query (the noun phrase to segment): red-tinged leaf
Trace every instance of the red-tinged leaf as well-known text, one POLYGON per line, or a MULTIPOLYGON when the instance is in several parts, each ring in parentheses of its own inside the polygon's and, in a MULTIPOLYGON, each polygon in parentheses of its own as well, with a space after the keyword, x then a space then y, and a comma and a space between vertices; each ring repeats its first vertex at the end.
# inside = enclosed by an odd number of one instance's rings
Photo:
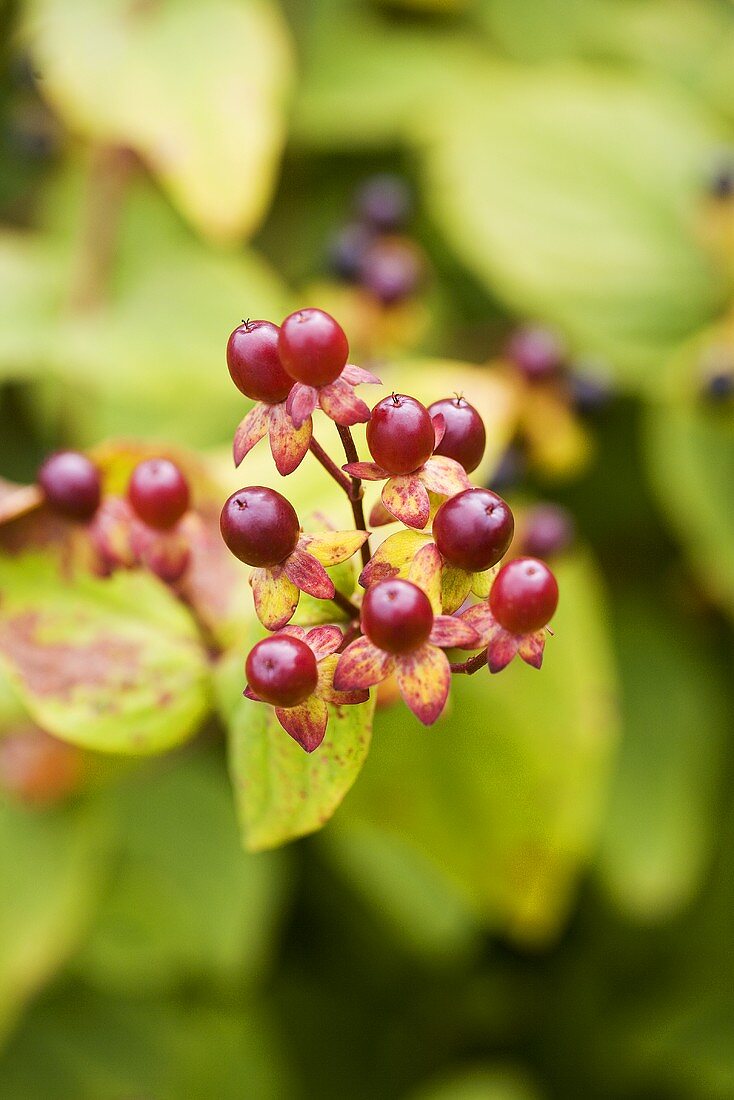
POLYGON ((280 629, 278 633, 294 637, 305 642, 307 631, 303 626, 290 623, 289 624, 280 629))
POLYGON ((332 653, 319 662, 319 678, 316 693, 319 697, 336 706, 351 706, 366 702, 369 698, 369 689, 365 688, 346 691, 339 691, 334 688, 334 675, 338 664, 339 658, 336 653, 332 653))
POLYGON ((269 630, 277 630, 285 626, 293 615, 298 604, 300 593, 298 587, 286 576, 282 567, 278 566, 272 569, 254 569, 250 577, 256 613, 261 623, 269 630))
POLYGON ((303 534, 299 542, 299 547, 312 555, 325 567, 332 567, 350 559, 369 537, 368 533, 363 531, 327 531, 319 534, 303 534))
POLYGON ((313 651, 316 658, 319 662, 336 652, 344 640, 343 634, 340 628, 334 625, 324 625, 315 627, 306 633, 304 639, 313 651))
MULTIPOLYGON (((431 536, 412 530, 401 530, 387 537, 375 551, 370 561, 360 574, 359 584, 365 588, 379 580, 388 579, 404 571, 415 555, 431 536)), ((389 521, 393 523, 393 517, 388 514, 389 521)))
POLYGON ((270 424, 271 406, 258 401, 247 413, 236 429, 233 442, 233 455, 235 467, 238 467, 249 452, 264 436, 267 432, 270 424))
POLYGON ((297 547, 285 561, 283 567, 286 575, 297 588, 319 599, 331 599, 335 593, 335 586, 322 564, 309 552, 297 547))
POLYGON ((130 568, 136 563, 137 556, 133 543, 133 535, 136 519, 131 507, 125 497, 109 496, 103 500, 88 527, 90 539, 100 559, 100 571, 104 576, 117 567, 130 568))
POLYGON ((248 684, 245 688, 243 692, 243 696, 249 700, 256 702, 262 702, 261 698, 252 690, 248 684))
POLYGON ((0 525, 11 521, 25 515, 42 505, 44 498, 40 487, 36 485, 18 486, 0 479, 0 525))
POLYGON ((447 615, 437 615, 434 620, 434 624, 429 639, 431 643, 440 647, 452 647, 468 649, 478 648, 480 644, 479 634, 464 620, 447 615))
POLYGON ((338 379, 332 383, 319 389, 319 402, 322 409, 329 417, 337 423, 346 426, 350 426, 369 421, 371 413, 369 407, 355 392, 354 387, 341 379, 338 379))
POLYGON ((437 413, 432 417, 432 421, 434 428, 434 434, 435 440, 434 449, 437 449, 441 442, 446 432, 446 423, 445 418, 442 413, 437 413))
POLYGON ((473 575, 464 570, 449 564, 445 564, 442 571, 442 589, 441 594, 443 610, 449 615, 458 610, 470 594, 473 575))
POLYGON ((440 615, 442 611, 441 594, 442 560, 440 553, 433 542, 428 542, 417 551, 409 569, 408 579, 422 589, 428 597, 435 615, 440 615))
POLYGON ((518 649, 518 653, 522 660, 536 669, 540 669, 542 665, 546 636, 545 631, 541 630, 533 634, 525 635, 519 640, 518 649))
POLYGON ((318 392, 316 388, 296 382, 290 392, 286 400, 286 409, 296 429, 301 428, 310 417, 316 408, 318 401, 318 392))
POLYGON ((349 463, 342 466, 343 470, 354 477, 369 481, 379 481, 384 480, 390 476, 384 469, 374 462, 360 462, 349 463))
POLYGON ((440 455, 434 455, 428 459, 420 472, 420 476, 427 489, 440 495, 449 497, 471 487, 471 483, 463 467, 456 461, 446 456, 440 455))
POLYGON ((275 708, 275 714, 283 729, 309 754, 321 745, 325 735, 328 721, 328 709, 326 703, 321 699, 314 695, 298 706, 291 708, 275 708))
POLYGON ((392 524, 396 522, 395 518, 387 510, 381 500, 377 500, 370 511, 369 520, 369 526, 375 528, 392 524))
POLYGON ((391 655, 377 648, 365 637, 360 637, 351 643, 339 657, 337 668, 334 677, 334 685, 337 691, 347 691, 368 688, 384 680, 394 668, 395 660, 391 655))
POLYGON ((491 673, 496 673, 502 670, 512 661, 518 650, 519 638, 495 624, 495 627, 487 643, 488 668, 491 673))
POLYGON ((354 364, 347 364, 341 372, 340 379, 352 385, 365 384, 375 384, 380 385, 381 381, 378 377, 369 371, 361 367, 354 364))
POLYGON ((306 418, 300 427, 296 426, 286 410, 285 403, 280 403, 271 407, 269 436, 271 451, 278 472, 283 476, 288 476, 299 466, 308 451, 312 434, 312 421, 310 416, 306 418))
POLYGON ((430 502, 427 490, 417 474, 393 476, 382 489, 382 502, 387 510, 392 516, 411 528, 420 529, 426 527, 430 514, 430 502))
POLYGON ((497 627, 496 623, 486 602, 479 602, 468 609, 459 617, 476 631, 482 646, 486 645, 497 627))
POLYGON ((442 650, 431 644, 426 644, 416 651, 398 658, 396 665, 397 682, 400 693, 405 703, 424 725, 431 725, 436 721, 444 709, 448 696, 451 677, 449 662, 442 650))

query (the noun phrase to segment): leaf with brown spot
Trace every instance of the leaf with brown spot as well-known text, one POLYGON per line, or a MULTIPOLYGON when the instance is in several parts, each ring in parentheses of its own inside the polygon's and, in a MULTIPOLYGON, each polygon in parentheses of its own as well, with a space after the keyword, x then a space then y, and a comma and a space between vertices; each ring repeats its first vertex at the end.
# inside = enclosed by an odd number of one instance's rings
POLYGON ((52 558, 33 553, 12 558, 0 556, 0 662, 31 716, 42 728, 71 743, 103 752, 141 755, 162 752, 193 735, 209 706, 209 667, 194 621, 160 582, 142 573, 119 572, 104 581, 82 572, 61 574, 52 558))

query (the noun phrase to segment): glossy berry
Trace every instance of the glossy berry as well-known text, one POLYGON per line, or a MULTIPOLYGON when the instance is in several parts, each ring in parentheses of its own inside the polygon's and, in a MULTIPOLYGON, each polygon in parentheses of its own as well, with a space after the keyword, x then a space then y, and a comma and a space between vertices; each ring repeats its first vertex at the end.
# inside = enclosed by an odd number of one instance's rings
POLYGON ((359 280, 365 257, 374 241, 374 232, 367 226, 358 222, 345 225, 335 234, 330 243, 328 252, 330 269, 336 277, 347 282, 355 283, 359 280))
POLYGON ((101 480, 99 472, 93 463, 83 454, 72 451, 63 451, 52 455, 43 463, 38 474, 38 481, 48 504, 54 511, 68 519, 83 521, 91 518, 99 506, 101 495, 101 480))
POLYGON ((411 582, 403 579, 392 579, 379 582, 368 588, 363 600, 361 611, 361 624, 363 632, 375 646, 388 653, 403 654, 417 649, 427 641, 433 625, 433 613, 430 602, 424 591, 411 582))
POLYGON ((397 304, 414 295, 421 285, 425 267, 422 253, 416 244, 409 240, 396 238, 379 238, 366 252, 362 260, 360 275, 361 285, 383 305, 388 306, 397 304))
POLYGON ((297 638, 284 634, 270 636, 257 643, 248 655, 246 663, 246 674, 249 687, 261 699, 275 706, 289 708, 297 706, 310 696, 317 686, 318 676, 317 662, 314 653, 305 642, 297 638))
POLYGON ((295 510, 286 498, 270 488, 259 486, 249 486, 231 495, 225 503, 220 518, 220 529, 224 542, 235 557, 249 565, 256 567, 272 567, 279 564, 293 552, 299 539, 299 522, 295 510))
POLYGON ((496 621, 509 632, 520 635, 536 632, 544 627, 554 615, 558 601, 558 587, 554 575, 544 563, 534 558, 524 557, 511 561, 501 568, 490 590, 489 605, 496 621))
POLYGON ((564 506, 553 504, 540 504, 530 509, 524 518, 522 544, 522 552, 527 555, 544 559, 560 554, 570 547, 574 539, 575 525, 571 513, 564 506))
POLYGON ((150 527, 161 530, 170 529, 179 521, 189 508, 190 494, 188 483, 182 472, 176 464, 165 458, 152 458, 140 462, 133 471, 128 486, 128 499, 137 516, 150 527))
POLYGON ((366 180, 358 191, 356 199, 356 210, 359 217, 378 231, 387 232, 399 229, 406 223, 411 211, 411 195, 409 187, 403 179, 393 174, 379 174, 366 180))
POLYGON ((486 444, 486 433, 483 421, 477 410, 461 396, 436 401, 427 408, 431 416, 442 414, 447 429, 441 441, 434 453, 452 458, 460 463, 468 474, 474 471, 482 460, 486 444))
POLYGON ((507 356, 525 377, 530 381, 542 381, 556 375, 564 365, 566 355, 564 346, 557 334, 549 329, 538 326, 528 326, 517 330, 509 340, 506 351, 507 356))
POLYGON ((242 393, 253 400, 275 405, 285 399, 293 385, 293 380, 284 370, 278 352, 279 327, 268 320, 245 321, 232 332, 228 341, 226 353, 227 364, 232 381, 242 393))
POLYGON ((431 417, 426 407, 414 398, 399 394, 394 394, 383 399, 374 407, 366 429, 367 444, 374 461, 392 475, 407 474, 421 467, 433 452, 435 434, 431 417))
POLYGON ((445 501, 437 511, 433 525, 433 537, 442 556, 448 562, 470 572, 480 572, 491 567, 503 557, 510 545, 514 531, 514 519, 509 505, 499 496, 488 489, 470 488, 445 501))
POLYGON ((349 347, 344 331, 335 319, 321 309, 309 308, 294 312, 283 321, 279 335, 278 348, 281 364, 292 378, 307 385, 320 386, 333 382, 340 374, 347 362, 349 347))

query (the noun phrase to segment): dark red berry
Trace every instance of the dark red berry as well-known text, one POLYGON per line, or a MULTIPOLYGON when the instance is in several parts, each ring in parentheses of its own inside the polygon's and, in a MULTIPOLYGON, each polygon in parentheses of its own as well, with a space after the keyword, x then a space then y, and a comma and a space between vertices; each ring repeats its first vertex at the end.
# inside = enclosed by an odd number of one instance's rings
POLYGON ((557 555, 568 549, 573 542, 575 531, 575 525, 571 513, 564 506, 553 504, 540 504, 530 509, 524 518, 523 525, 522 552, 527 555, 544 559, 557 555))
POLYGON ((389 473, 394 475, 410 473, 423 465, 433 452, 435 434, 431 417, 425 406, 412 397, 400 394, 394 394, 380 401, 373 409, 366 430, 367 443, 371 454, 376 463, 389 473))
POLYGON ((372 643, 383 651, 394 654, 404 654, 417 649, 427 641, 433 625, 433 613, 429 599, 422 589, 409 581, 401 579, 393 579, 379 582, 369 588, 365 594, 361 610, 361 622, 362 630, 372 643))
POLYGON ((317 662, 314 653, 303 640, 284 634, 270 636, 257 643, 248 655, 246 663, 246 674, 249 687, 261 699, 275 706, 289 708, 297 706, 310 696, 317 686, 318 676, 317 662))
POLYGON ((280 330, 277 325, 265 320, 245 321, 231 333, 227 344, 226 357, 230 375, 237 388, 247 397, 270 404, 276 404, 285 400, 293 385, 293 380, 284 370, 278 352, 278 341, 280 330))
POLYGON ((529 381, 542 381, 557 374, 564 364, 566 357, 565 347, 557 334, 549 329, 537 326, 527 326, 516 331, 509 340, 506 351, 508 357, 529 381))
POLYGON ((335 319, 321 309, 309 308, 292 313, 283 321, 279 335, 278 348, 281 363, 291 378, 308 385, 317 386, 327 385, 338 377, 346 364, 349 352, 349 345, 344 331, 335 319))
POLYGON ((161 530, 169 529, 177 523, 189 508, 190 494, 188 483, 182 472, 176 464, 165 458, 152 458, 140 462, 133 471, 128 486, 128 499, 138 517, 150 527, 161 530))
POLYGON ((220 530, 225 543, 236 557, 247 564, 256 567, 272 567, 279 564, 290 555, 295 548, 299 538, 299 522, 296 512, 288 500, 278 492, 264 486, 249 486, 231 495, 225 503, 220 518, 220 530))
POLYGON ((462 397, 458 396, 437 401, 430 405, 428 410, 431 415, 442 414, 447 429, 434 453, 455 459, 463 466, 467 473, 474 471, 482 460, 486 444, 486 433, 483 421, 477 410, 462 397))
POLYGON ((556 579, 546 564, 534 558, 518 558, 506 564, 498 573, 490 590, 489 603, 492 613, 499 624, 511 633, 522 635, 538 631, 548 623, 556 609, 559 595, 556 579))
POLYGON ((394 305, 414 295, 420 287, 424 275, 425 265, 422 252, 414 242, 401 238, 379 238, 366 252, 361 263, 360 284, 382 304, 386 306, 394 305))
POLYGON ((480 572, 494 565, 503 557, 510 545, 514 531, 514 519, 509 505, 499 496, 490 490, 481 488, 473 488, 463 491, 443 503, 436 513, 433 525, 433 536, 440 553, 450 563, 470 572, 480 572))
POLYGON ((59 514, 69 519, 81 521, 90 519, 98 508, 101 497, 101 479, 98 469, 85 455, 72 451, 63 451, 49 456, 41 466, 38 475, 38 482, 50 507, 59 514))
POLYGON ((399 176, 391 174, 380 174, 366 180, 357 193, 356 208, 359 217, 379 231, 393 231, 402 227, 409 217, 411 206, 411 196, 409 186, 399 176))
POLYGON ((360 276, 364 259, 370 247, 374 241, 374 232, 367 226, 360 223, 349 223, 341 228, 333 237, 329 246, 329 266, 334 275, 338 278, 351 283, 357 282, 360 276))

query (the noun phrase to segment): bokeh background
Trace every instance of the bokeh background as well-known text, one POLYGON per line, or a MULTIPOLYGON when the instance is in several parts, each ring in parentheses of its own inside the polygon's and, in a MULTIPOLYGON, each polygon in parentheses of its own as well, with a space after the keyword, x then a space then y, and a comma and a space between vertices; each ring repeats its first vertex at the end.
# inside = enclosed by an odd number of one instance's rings
MULTIPOLYGON (((225 372, 224 341, 242 316, 280 318, 299 305, 321 305, 342 320, 358 363, 377 365, 387 385, 433 400, 460 389, 485 412, 491 440, 480 478, 509 497, 527 533, 539 503, 558 505, 551 557, 562 600, 542 673, 520 667, 456 684, 452 710, 429 732, 383 699, 365 767, 329 825, 309 838, 255 853, 316 824, 280 826, 243 793, 255 770, 247 717, 185 697, 184 710, 209 719, 186 746, 148 761, 100 754, 89 737, 0 681, 0 1096, 13 1100, 180 1100, 200 1097, 497 1100, 734 1098, 734 888, 731 739, 734 572, 734 4, 720 0, 25 0, 0 7, 0 476, 27 483, 49 450, 124 437, 192 450, 220 477, 219 500, 237 486, 227 447, 246 406, 225 372), (562 370, 530 383, 506 356, 507 341, 524 324, 540 325, 558 344, 562 370)), ((293 482, 301 506, 339 509, 318 468, 307 461, 293 482)), ((274 477, 260 447, 244 480, 274 477)), ((236 690, 246 639, 229 634, 236 690)), ((0 557, 0 588, 20 592, 20 579, 0 557)), ((24 590, 45 598, 43 572, 23 577, 24 590)), ((134 589, 123 615, 160 598, 134 589)))

